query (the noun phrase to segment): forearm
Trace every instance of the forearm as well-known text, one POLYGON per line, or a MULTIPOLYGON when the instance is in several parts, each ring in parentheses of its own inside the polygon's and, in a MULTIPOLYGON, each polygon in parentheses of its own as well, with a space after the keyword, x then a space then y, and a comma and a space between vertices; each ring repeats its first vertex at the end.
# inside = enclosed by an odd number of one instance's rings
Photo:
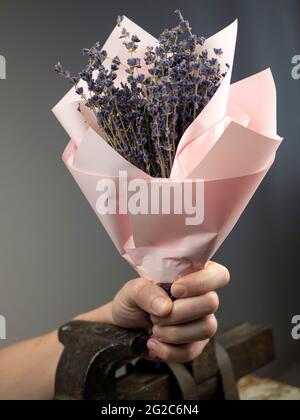
MULTIPOLYGON (((0 400, 49 400, 53 399, 54 393, 55 375, 58 363, 63 351, 63 346, 59 343, 57 331, 47 335, 13 345, 4 349, 0 350, 0 400)), ((96 321, 106 323, 110 323, 111 316, 110 303, 90 313, 82 315, 76 318, 89 321, 96 321)))
POLYGON ((0 400, 48 400, 53 398, 54 392, 54 381, 57 365, 63 350, 62 346, 58 340, 57 332, 51 332, 53 333, 11 346, 0 351, 0 400))

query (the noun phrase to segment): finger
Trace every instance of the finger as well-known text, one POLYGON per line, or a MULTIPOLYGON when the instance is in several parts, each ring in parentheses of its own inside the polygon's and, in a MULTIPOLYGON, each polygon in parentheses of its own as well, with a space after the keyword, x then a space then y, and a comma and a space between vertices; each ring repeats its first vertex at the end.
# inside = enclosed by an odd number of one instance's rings
POLYGON ((147 344, 149 351, 149 357, 153 360, 159 358, 165 362, 174 363, 186 363, 191 361, 195 359, 200 356, 207 345, 209 341, 208 340, 184 345, 176 346, 162 343, 152 337, 147 344))
POLYGON ((199 296, 191 298, 179 299, 174 302, 172 311, 168 317, 162 317, 152 316, 151 319, 154 324, 160 326, 173 326, 181 324, 185 324, 197 320, 199 320, 209 315, 214 314, 218 311, 219 305, 219 300, 218 296, 215 292, 212 292, 199 296))
POLYGON ((156 315, 160 317, 168 316, 172 310, 173 305, 172 301, 168 295, 161 287, 154 283, 148 280, 144 279, 136 279, 138 280, 133 280, 127 283, 124 291, 127 302, 135 308, 138 307, 151 315, 156 315))
POLYGON ((186 276, 176 281, 173 285, 171 291, 172 295, 177 298, 192 297, 207 293, 221 288, 226 286, 230 279, 230 275, 228 270, 223 266, 219 264, 213 262, 209 262, 206 267, 202 270, 192 274, 186 276))
POLYGON ((200 341, 212 338, 216 334, 217 330, 217 321, 214 315, 210 315, 202 320, 195 321, 187 324, 183 324, 179 326, 162 326, 155 325, 153 328, 153 338, 155 338, 162 342, 170 344, 186 344, 191 343, 196 341, 200 341))

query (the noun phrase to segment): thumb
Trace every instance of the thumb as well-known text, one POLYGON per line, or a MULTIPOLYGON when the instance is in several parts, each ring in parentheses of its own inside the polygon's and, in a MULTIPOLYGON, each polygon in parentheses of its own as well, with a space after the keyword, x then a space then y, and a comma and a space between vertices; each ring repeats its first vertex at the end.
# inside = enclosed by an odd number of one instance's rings
POLYGON ((171 312, 173 307, 173 302, 165 291, 159 286, 153 282, 145 279, 140 278, 140 279, 133 280, 127 283, 127 285, 124 289, 125 298, 129 305, 136 308, 137 307, 143 310, 151 315, 155 315, 160 317, 164 317, 168 316, 171 312))

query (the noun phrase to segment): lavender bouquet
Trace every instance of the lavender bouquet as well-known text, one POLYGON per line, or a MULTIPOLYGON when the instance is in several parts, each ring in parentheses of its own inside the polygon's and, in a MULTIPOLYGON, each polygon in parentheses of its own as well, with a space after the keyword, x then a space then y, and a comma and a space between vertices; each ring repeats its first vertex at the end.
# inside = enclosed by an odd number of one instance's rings
POLYGON ((273 164, 277 150, 282 140, 277 134, 276 89, 270 68, 231 85, 231 79, 237 33, 237 21, 206 40, 193 34, 189 22, 176 10, 179 22, 174 28, 166 30, 156 39, 127 18, 119 17, 116 26, 102 49, 99 43, 83 51, 89 63, 78 76, 74 77, 58 63, 55 71, 71 82, 72 88, 52 110, 71 138, 63 156, 63 160, 120 253, 141 276, 158 283, 172 283, 179 277, 202 268, 216 252, 234 227, 256 190, 273 164), (161 202, 159 193, 152 201, 152 185, 170 193, 165 202, 161 202), (189 199, 196 196, 196 204, 187 203, 180 193, 191 192, 189 199), (124 171, 129 181, 123 189, 124 171), (154 206, 144 206, 149 197, 154 206), (190 209, 201 217, 191 217, 190 209))
POLYGON ((98 41, 92 48, 83 50, 83 54, 88 57, 88 64, 78 76, 74 76, 59 63, 55 66, 56 72, 71 82, 76 88, 76 92, 84 100, 87 107, 93 111, 109 145, 128 161, 152 177, 170 178, 179 142, 186 130, 207 105, 219 87, 226 74, 222 70, 218 59, 223 53, 222 49, 216 48, 212 57, 204 47, 206 39, 193 34, 190 24, 182 15, 180 11, 176 10, 179 21, 176 27, 164 30, 158 40, 158 45, 147 47, 143 60, 137 56, 140 40, 138 36, 130 33, 122 25, 124 17, 118 17, 117 24, 120 28, 120 38, 128 54, 127 62, 121 62, 120 57, 109 57, 106 51, 101 49, 101 45, 98 41), (128 76, 127 81, 119 86, 115 83, 120 66, 124 68, 128 76), (79 86, 80 79, 87 83, 89 94, 85 93, 83 87, 79 86), (112 62, 109 68, 105 65, 108 58, 112 62))

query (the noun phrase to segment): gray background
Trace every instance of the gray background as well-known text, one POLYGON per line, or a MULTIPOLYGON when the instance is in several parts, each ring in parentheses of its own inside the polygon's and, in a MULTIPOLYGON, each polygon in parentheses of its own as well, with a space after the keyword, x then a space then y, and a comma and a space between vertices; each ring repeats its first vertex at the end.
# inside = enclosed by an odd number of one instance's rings
POLYGON ((271 66, 278 86, 279 111, 279 131, 286 139, 280 150, 275 165, 235 229, 215 259, 226 265, 232 273, 232 284, 221 294, 222 306, 218 316, 222 327, 245 321, 273 325, 276 337, 278 360, 267 373, 299 384, 300 373, 293 368, 299 359, 300 342, 291 340, 291 317, 300 312, 300 285, 297 265, 300 245, 299 234, 300 195, 299 190, 300 121, 299 116, 300 82, 291 78, 291 57, 300 53, 300 36, 299 30, 300 0, 277 1, 269 0, 150 1, 95 1, 59 0, 43 1, 1 0, 0 13, 0 53, 7 58, 7 81, 0 81, 1 103, 0 128, 0 314, 7 316, 8 343, 53 329, 77 314, 96 307, 110 299, 122 283, 135 275, 120 257, 59 158, 69 138, 50 113, 50 109, 62 96, 69 87, 53 74, 53 65, 59 60, 75 71, 79 71, 84 62, 81 56, 81 48, 90 46, 97 40, 104 41, 112 30, 117 14, 125 14, 155 35, 174 23, 173 10, 179 7, 190 20, 196 33, 210 35, 239 17, 239 35, 233 80, 245 77, 271 66))

